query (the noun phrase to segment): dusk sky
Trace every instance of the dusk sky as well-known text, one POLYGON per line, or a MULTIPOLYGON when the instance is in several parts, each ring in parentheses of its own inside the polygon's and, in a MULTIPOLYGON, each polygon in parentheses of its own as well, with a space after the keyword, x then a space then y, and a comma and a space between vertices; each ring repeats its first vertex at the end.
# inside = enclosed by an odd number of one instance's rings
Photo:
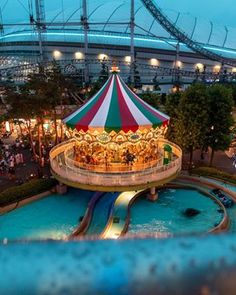
POLYGON ((179 11, 185 13, 189 13, 193 16, 204 18, 205 20, 209 20, 217 24, 226 25, 236 27, 236 0, 226 0, 222 1, 218 0, 155 0, 156 3, 160 5, 161 8, 168 9, 172 9, 175 11, 179 11))

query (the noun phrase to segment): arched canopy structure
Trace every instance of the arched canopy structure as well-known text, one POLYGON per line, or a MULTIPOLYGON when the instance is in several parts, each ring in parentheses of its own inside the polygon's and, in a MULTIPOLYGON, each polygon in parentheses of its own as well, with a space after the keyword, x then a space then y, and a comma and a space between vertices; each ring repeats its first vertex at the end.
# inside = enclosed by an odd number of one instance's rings
POLYGON ((114 72, 98 93, 94 95, 91 99, 80 108, 63 120, 67 125, 67 126, 78 131, 104 131, 108 133, 112 131, 118 132, 122 131, 126 133, 130 131, 135 133, 139 128, 140 130, 153 128, 154 130, 158 127, 167 125, 169 121, 169 117, 149 105, 140 98, 132 91, 128 87, 117 73, 114 72))

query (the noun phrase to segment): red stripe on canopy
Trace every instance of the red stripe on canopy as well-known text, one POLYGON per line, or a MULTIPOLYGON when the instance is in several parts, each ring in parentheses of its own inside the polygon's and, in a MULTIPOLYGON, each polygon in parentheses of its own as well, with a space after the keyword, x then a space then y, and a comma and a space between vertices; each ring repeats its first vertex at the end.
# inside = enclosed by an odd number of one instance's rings
POLYGON ((157 110, 155 111, 149 106, 133 92, 130 90, 126 84, 123 85, 128 89, 128 90, 131 94, 131 95, 133 94, 137 100, 141 103, 142 106, 156 117, 162 121, 163 122, 163 126, 169 125, 168 124, 169 120, 165 117, 158 113, 157 114, 157 110))
POLYGON ((88 111, 82 119, 76 124, 76 128, 78 131, 83 130, 85 133, 89 128, 89 126, 94 117, 97 113, 103 102, 108 92, 112 82, 112 75, 108 84, 102 93, 100 97, 94 105, 93 107, 88 110, 88 111))
POLYGON ((117 90, 119 106, 121 119, 121 126, 123 131, 126 132, 130 131, 130 130, 134 132, 138 130, 139 126, 131 112, 126 102, 120 87, 117 76, 116 75, 115 80, 117 90))

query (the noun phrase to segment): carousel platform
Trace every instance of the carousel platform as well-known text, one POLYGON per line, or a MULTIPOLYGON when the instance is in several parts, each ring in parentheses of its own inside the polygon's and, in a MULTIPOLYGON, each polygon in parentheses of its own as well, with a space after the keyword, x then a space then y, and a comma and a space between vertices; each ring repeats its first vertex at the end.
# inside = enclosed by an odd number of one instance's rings
POLYGON ((73 152, 76 142, 74 139, 62 143, 53 148, 50 153, 51 169, 52 173, 57 180, 67 185, 78 188, 97 191, 132 191, 159 186, 168 182, 175 178, 179 173, 181 169, 182 157, 182 151, 178 146, 164 139, 159 139, 159 145, 164 146, 168 144, 172 149, 173 156, 171 160, 168 164, 164 163, 163 159, 159 158, 156 162, 142 164, 144 165, 132 165, 132 166, 116 163, 112 166, 102 165, 81 165, 70 157, 69 157, 73 152))

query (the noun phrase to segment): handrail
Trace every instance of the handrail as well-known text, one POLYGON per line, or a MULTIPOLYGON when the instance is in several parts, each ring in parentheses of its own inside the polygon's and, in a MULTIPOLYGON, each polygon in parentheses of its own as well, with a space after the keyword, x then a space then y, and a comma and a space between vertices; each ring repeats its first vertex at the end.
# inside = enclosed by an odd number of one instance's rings
POLYGON ((146 184, 166 179, 179 172, 181 168, 182 158, 182 152, 180 148, 176 145, 162 138, 160 141, 161 144, 167 144, 171 145, 174 155, 178 158, 176 158, 168 164, 164 166, 164 164, 146 168, 146 169, 137 171, 133 170, 127 171, 120 171, 112 173, 109 171, 104 171, 100 172, 89 170, 82 168, 76 166, 73 160, 65 159, 65 151, 75 144, 75 140, 71 140, 60 144, 52 149, 50 153, 50 159, 52 171, 57 175, 66 180, 70 182, 81 183, 87 185, 96 185, 101 186, 102 184, 106 184, 106 186, 126 186, 135 185, 146 184))
POLYGON ((75 167, 79 169, 85 169, 95 173, 99 172, 104 173, 108 172, 111 173, 128 172, 132 173, 133 172, 143 170, 152 167, 162 166, 163 161, 162 157, 156 160, 150 161, 146 163, 142 164, 135 164, 134 166, 130 165, 126 165, 118 163, 114 163, 107 165, 105 163, 101 165, 95 165, 84 163, 82 163, 72 159, 72 158, 74 151, 70 149, 64 152, 65 160, 66 164, 70 167, 75 167))
POLYGON ((64 165, 59 166, 55 160, 51 162, 51 167, 55 173, 64 178, 70 181, 80 182, 81 183, 93 185, 99 185, 104 184, 105 181, 107 185, 130 185, 132 180, 132 184, 137 184, 148 183, 154 181, 163 180, 161 179, 167 178, 171 175, 178 172, 181 167, 181 162, 179 158, 167 165, 160 167, 156 169, 146 169, 145 171, 131 174, 130 178, 125 174, 109 174, 104 173, 100 174, 96 173, 93 173, 93 178, 90 171, 79 169, 73 169, 64 165))

